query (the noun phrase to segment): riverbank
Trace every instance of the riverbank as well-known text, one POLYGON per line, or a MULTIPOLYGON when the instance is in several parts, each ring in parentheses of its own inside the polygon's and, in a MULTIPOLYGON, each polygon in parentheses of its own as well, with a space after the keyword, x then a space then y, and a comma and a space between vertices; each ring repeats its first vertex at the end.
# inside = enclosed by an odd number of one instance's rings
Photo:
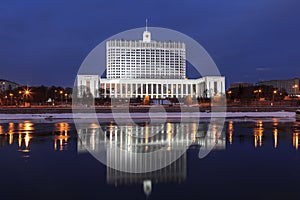
POLYGON ((148 113, 98 113, 97 114, 81 113, 76 114, 70 113, 63 113, 57 114, 59 113, 45 114, 0 114, 0 120, 23 120, 38 119, 51 121, 55 119, 90 119, 94 118, 103 119, 151 119, 180 119, 213 118, 272 118, 270 117, 277 118, 295 118, 295 112, 226 112, 206 113, 196 112, 188 113, 190 112, 180 113, 175 112, 169 113, 164 113, 158 112, 156 113, 151 113, 151 115, 148 113))
POLYGON ((0 114, 0 120, 30 120, 34 119, 50 121, 60 119, 95 119, 93 118, 102 119, 125 119, 123 120, 132 119, 177 119, 183 119, 190 120, 188 119, 207 118, 291 118, 295 119, 295 112, 290 112, 283 111, 279 112, 213 112, 209 113, 205 112, 166 112, 144 113, 79 113, 75 114, 71 113, 58 113, 36 114, 0 114))
MULTIPOLYGON (((27 108, 5 107, 0 107, 0 114, 63 114, 72 113, 73 111, 71 107, 40 107, 35 107, 27 108)), ((224 108, 228 112, 280 112, 278 111, 295 112, 298 107, 281 107, 283 106, 278 107, 266 106, 262 107, 254 106, 250 107, 246 106, 244 107, 214 107, 214 110, 224 111, 224 108)), ((184 109, 178 106, 170 107, 165 105, 163 108, 165 112, 170 113, 180 113, 183 109, 185 113, 186 112, 210 112, 212 107, 199 107, 199 109, 194 107, 183 107, 184 109)), ((88 108, 80 108, 74 109, 76 113, 90 113, 96 111, 96 113, 112 113, 111 107, 105 106, 99 106, 94 109, 88 108)), ((156 109, 152 109, 156 107, 146 106, 129 106, 129 113, 148 113, 150 108, 152 112, 161 112, 162 108, 156 109)), ((128 108, 119 106, 121 107, 113 107, 114 113, 121 113, 128 112, 128 108)))

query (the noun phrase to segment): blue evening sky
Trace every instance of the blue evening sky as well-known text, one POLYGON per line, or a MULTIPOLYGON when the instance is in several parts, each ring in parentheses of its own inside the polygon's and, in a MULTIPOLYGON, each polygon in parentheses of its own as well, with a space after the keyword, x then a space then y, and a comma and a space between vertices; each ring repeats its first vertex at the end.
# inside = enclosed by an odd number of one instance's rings
MULTIPOLYGON (((14 81, 22 84, 37 85, 43 84, 49 86, 53 85, 72 86, 78 69, 83 60, 92 49, 106 38, 125 30, 144 26, 146 17, 149 19, 149 26, 170 28, 179 31, 195 39, 207 50, 218 66, 222 75, 226 77, 227 84, 235 82, 256 82, 262 80, 300 77, 300 0, 294 0, 179 0, 90 0, 0 0, 0 78, 14 81)), ((193 73, 188 69, 187 76, 193 78, 193 73)))

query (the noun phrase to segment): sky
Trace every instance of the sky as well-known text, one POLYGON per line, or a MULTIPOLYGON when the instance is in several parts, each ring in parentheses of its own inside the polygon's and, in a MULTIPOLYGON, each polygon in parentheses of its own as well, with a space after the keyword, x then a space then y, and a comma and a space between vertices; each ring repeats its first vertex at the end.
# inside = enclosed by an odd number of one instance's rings
MULTIPOLYGON (((0 0, 0 79, 6 79, 22 84, 27 84, 32 86, 43 85, 50 86, 55 85, 66 86, 72 86, 79 68, 84 59, 93 48, 109 37, 126 30, 145 26, 145 21, 147 17, 149 26, 169 28, 185 34, 191 37, 201 44, 211 56, 226 79, 227 88, 233 82, 248 82, 255 83, 262 80, 277 79, 284 79, 300 77, 300 0, 194 0, 107 0, 20 0, 0 0)), ((188 69, 187 76, 193 78, 193 71, 188 69)))

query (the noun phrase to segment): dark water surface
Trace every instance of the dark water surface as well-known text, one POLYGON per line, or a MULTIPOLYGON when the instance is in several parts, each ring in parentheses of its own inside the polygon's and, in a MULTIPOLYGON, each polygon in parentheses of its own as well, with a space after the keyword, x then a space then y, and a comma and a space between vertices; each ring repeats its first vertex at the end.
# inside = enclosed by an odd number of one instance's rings
MULTIPOLYGON (((146 174, 133 174, 121 173, 105 166, 84 150, 83 143, 93 146, 94 137, 89 137, 84 141, 79 139, 74 124, 66 121, 50 122, 18 121, 0 121, 0 199, 51 199, 55 200, 66 199, 216 199, 299 199, 300 177, 300 156, 298 148, 300 128, 300 124, 291 119, 248 119, 246 120, 227 120, 224 127, 223 136, 213 139, 217 144, 214 150, 201 160, 198 156, 200 146, 206 145, 203 141, 203 135, 207 134, 208 122, 201 122, 197 132, 186 133, 186 138, 192 141, 192 146, 182 157, 171 166, 155 172, 146 174), (143 186, 150 183, 152 187, 150 194, 146 195, 143 186)), ((101 127, 107 133, 106 138, 110 140, 112 130, 126 131, 131 125, 126 125, 118 127, 113 123, 104 123, 101 127)), ((138 131, 146 131, 148 122, 140 122, 138 131)), ((167 129, 176 130, 177 125, 174 121, 166 124, 167 129)), ((166 136, 166 140, 172 140, 171 136, 166 136)), ((186 127, 193 127, 195 124, 190 124, 186 127)), ((168 134, 168 130, 161 134, 168 134)))

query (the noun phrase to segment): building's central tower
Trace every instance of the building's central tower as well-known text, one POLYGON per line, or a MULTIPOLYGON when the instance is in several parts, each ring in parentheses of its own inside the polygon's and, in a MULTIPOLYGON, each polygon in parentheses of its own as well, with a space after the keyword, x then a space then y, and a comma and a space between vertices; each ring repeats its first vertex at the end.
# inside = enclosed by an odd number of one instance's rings
POLYGON ((137 40, 133 41, 129 40, 111 40, 106 43, 107 69, 107 79, 144 79, 148 78, 153 79, 185 79, 186 75, 186 51, 185 44, 181 42, 177 42, 169 41, 165 42, 161 41, 151 41, 151 33, 146 29, 143 34, 143 40, 137 40))

